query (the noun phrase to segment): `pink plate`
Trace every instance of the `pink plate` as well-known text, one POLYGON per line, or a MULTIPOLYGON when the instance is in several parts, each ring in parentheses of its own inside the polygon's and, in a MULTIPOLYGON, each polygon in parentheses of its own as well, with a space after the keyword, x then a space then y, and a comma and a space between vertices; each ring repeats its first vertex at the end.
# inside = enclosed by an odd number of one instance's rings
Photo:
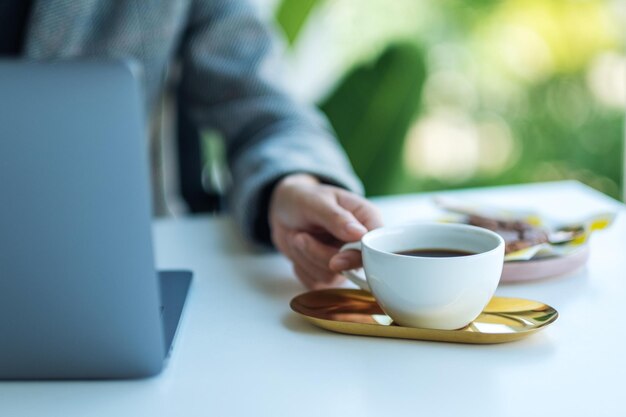
POLYGON ((501 279, 501 283, 519 282, 537 280, 565 274, 572 272, 583 266, 587 261, 589 257, 589 246, 583 246, 578 250, 565 256, 551 257, 542 259, 525 261, 513 261, 505 262, 501 279))

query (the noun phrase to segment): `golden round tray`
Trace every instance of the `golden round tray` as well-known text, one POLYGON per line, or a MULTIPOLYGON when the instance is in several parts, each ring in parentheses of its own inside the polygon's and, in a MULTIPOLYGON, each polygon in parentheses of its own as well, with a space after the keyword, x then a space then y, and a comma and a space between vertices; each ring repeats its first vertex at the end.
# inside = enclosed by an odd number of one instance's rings
POLYGON ((394 324, 391 318, 384 313, 371 294, 365 291, 348 289, 328 289, 308 292, 295 297, 290 304, 291 308, 316 326, 335 332, 358 335, 475 344, 488 344, 509 342, 524 338, 545 328, 557 319, 559 313, 550 306, 539 302, 517 298, 493 297, 478 318, 464 328, 456 330, 441 330, 405 327, 394 324))

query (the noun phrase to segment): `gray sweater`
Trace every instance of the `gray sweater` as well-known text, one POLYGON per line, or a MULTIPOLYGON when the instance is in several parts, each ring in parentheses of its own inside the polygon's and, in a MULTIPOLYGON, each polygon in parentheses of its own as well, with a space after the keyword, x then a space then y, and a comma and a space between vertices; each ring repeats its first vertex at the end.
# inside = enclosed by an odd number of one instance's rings
POLYGON ((270 59, 272 44, 268 28, 261 23, 253 7, 243 0, 34 0, 25 36, 24 55, 36 59, 52 59, 78 57, 101 57, 132 58, 143 65, 146 108, 153 113, 162 94, 169 65, 177 59, 182 63, 180 78, 181 96, 191 107, 194 122, 200 130, 211 129, 220 133, 225 140, 228 163, 234 181, 229 193, 229 205, 247 238, 268 239, 257 231, 266 229, 267 194, 271 185, 286 174, 300 172, 315 174, 325 181, 358 192, 362 190, 343 152, 334 138, 325 119, 312 109, 296 103, 277 87, 275 61, 270 59))

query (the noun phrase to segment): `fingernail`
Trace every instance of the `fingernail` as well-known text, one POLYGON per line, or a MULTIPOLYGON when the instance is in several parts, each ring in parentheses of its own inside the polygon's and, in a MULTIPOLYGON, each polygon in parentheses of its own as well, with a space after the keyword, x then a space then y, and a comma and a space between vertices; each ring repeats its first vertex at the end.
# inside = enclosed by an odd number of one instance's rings
POLYGON ((345 227, 348 232, 355 232, 361 234, 366 234, 368 230, 361 224, 357 222, 352 221, 352 222, 347 223, 345 227))

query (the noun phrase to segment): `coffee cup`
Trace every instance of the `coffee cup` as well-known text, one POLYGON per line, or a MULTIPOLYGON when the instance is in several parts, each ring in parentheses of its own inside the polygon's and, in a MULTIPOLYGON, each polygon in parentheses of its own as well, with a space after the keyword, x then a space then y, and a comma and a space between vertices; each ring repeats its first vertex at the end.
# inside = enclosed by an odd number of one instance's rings
POLYGON ((503 266, 504 252, 504 241, 498 234, 483 228, 460 224, 430 223, 417 223, 406 225, 382 227, 366 233, 360 241, 345 244, 340 251, 357 250, 362 252, 364 277, 360 270, 347 270, 342 273, 359 287, 372 293, 383 310, 397 323, 403 326, 449 330, 463 328, 473 321, 482 311, 492 297, 498 285, 503 266))

